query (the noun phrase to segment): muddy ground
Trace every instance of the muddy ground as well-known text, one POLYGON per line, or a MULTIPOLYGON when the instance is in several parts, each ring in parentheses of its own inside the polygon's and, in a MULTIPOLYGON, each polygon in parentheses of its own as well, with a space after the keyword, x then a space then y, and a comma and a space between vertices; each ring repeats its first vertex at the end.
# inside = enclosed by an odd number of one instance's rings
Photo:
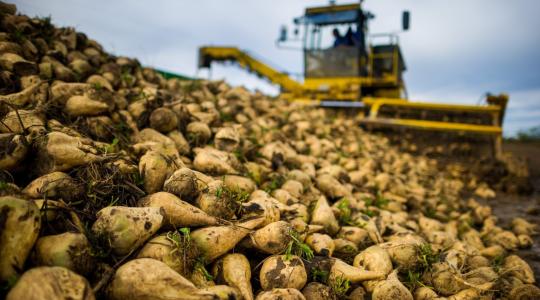
MULTIPOLYGON (((525 157, 528 161, 531 179, 534 191, 532 195, 511 195, 498 192, 496 199, 487 201, 492 207, 495 214, 499 217, 503 224, 507 225, 511 222, 512 218, 520 216, 540 226, 540 142, 536 143, 527 143, 509 142, 504 144, 504 150, 512 152, 516 156, 525 157)), ((534 271, 536 279, 536 284, 540 286, 540 234, 534 237, 534 244, 532 248, 519 251, 519 255, 526 260, 530 264, 534 271)))

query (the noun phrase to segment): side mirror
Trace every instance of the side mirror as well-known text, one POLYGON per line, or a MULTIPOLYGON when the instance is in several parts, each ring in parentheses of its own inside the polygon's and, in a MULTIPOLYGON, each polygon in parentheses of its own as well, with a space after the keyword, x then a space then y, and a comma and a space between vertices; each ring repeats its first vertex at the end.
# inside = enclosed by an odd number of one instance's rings
POLYGON ((282 25, 280 29, 280 33, 279 35, 278 42, 285 42, 287 39, 287 27, 284 25, 282 25))
POLYGON ((402 28, 405 32, 406 31, 410 28, 410 12, 408 11, 403 11, 402 16, 402 28))

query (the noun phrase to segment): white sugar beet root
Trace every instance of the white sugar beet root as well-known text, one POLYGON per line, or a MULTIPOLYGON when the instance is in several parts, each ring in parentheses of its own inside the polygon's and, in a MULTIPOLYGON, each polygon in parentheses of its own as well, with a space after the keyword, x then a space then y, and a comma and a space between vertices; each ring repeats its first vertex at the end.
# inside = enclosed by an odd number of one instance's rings
POLYGON ((314 233, 307 236, 305 242, 313 249, 315 253, 325 256, 332 256, 335 249, 334 241, 329 235, 317 233, 314 233))
POLYGON ((352 266, 339 259, 322 257, 316 257, 309 265, 311 271, 316 270, 325 272, 328 276, 328 282, 331 284, 336 284, 345 280, 347 280, 351 283, 355 283, 372 280, 378 280, 382 279, 386 276, 383 272, 366 270, 365 268, 361 267, 352 266))
POLYGON ((310 224, 320 225, 324 226, 326 232, 330 234, 335 234, 339 229, 339 225, 332 210, 329 206, 325 196, 319 197, 313 210, 311 219, 310 224))
POLYGON ((211 262, 220 256, 226 253, 230 250, 247 235, 252 230, 263 223, 263 218, 255 218, 249 220, 243 221, 236 224, 224 226, 215 226, 207 227, 196 230, 191 233, 191 238, 202 253, 202 257, 207 263, 211 262))
POLYGON ((32 198, 38 198, 45 197, 54 199, 59 198, 69 200, 73 197, 79 196, 83 191, 83 187, 67 174, 62 172, 52 172, 36 179, 28 184, 23 191, 23 193, 32 198))
POLYGON ((261 228, 250 234, 249 239, 252 245, 259 250, 269 254, 277 254, 282 252, 286 249, 288 245, 291 240, 291 236, 292 226, 288 222, 284 221, 278 221, 269 224, 261 228))
POLYGON ((195 199, 199 194, 198 183, 198 179, 195 173, 191 169, 183 167, 177 170, 164 182, 163 190, 170 193, 174 194, 182 199, 188 200, 189 201, 195 199))
POLYGON ((245 300, 250 300, 254 299, 251 283, 251 268, 248 259, 242 254, 228 254, 214 264, 213 271, 212 270, 214 276, 218 281, 228 285, 237 289, 245 300))
POLYGON ((21 134, 27 131, 31 133, 38 134, 45 132, 45 123, 43 115, 35 111, 23 110, 16 110, 8 112, 1 120, 0 125, 0 132, 5 133, 14 133, 21 134))
POLYGON ((409 300, 413 300, 413 297, 409 290, 400 282, 397 276, 397 271, 393 271, 387 278, 387 279, 377 284, 373 292, 372 297, 373 300, 391 300, 398 299, 409 300))
POLYGON ((263 264, 260 271, 260 281, 261 285, 264 290, 270 290, 274 288, 289 288, 302 289, 307 281, 307 275, 306 270, 302 261, 299 257, 295 256, 288 257, 284 255, 274 255, 266 259, 263 264))
POLYGON ((0 197, 0 207, 2 226, 0 233, 0 281, 6 281, 12 279, 18 275, 19 270, 23 269, 26 259, 30 252, 39 234, 41 223, 40 211, 34 202, 9 196, 0 197))
POLYGON ((160 229, 163 221, 162 209, 155 207, 125 207, 111 206, 100 210, 97 214, 98 218, 92 227, 92 232, 97 236, 108 241, 113 252, 118 255, 126 255, 140 246, 148 239, 160 229))
POLYGON ((534 274, 529 264, 522 259, 516 255, 510 255, 504 259, 503 265, 502 267, 508 275, 512 276, 520 280, 525 283, 534 283, 535 281, 534 274))
POLYGON ((198 289, 188 280, 160 261, 148 258, 138 258, 130 261, 120 267, 115 273, 110 284, 107 292, 109 299, 162 299, 211 300, 215 300, 216 296, 214 293, 198 289))
POLYGON ((389 254, 385 250, 378 246, 372 246, 360 252, 355 258, 353 265, 357 267, 361 266, 368 270, 380 272, 387 276, 393 269, 392 264, 389 254))
POLYGON ((27 299, 31 300, 46 299, 69 299, 94 300, 95 298, 89 283, 85 278, 66 268, 60 267, 38 267, 25 272, 22 277, 18 280, 16 285, 11 289, 6 298, 8 300, 27 299))
POLYGON ((148 207, 155 207, 162 208, 162 212, 164 217, 164 226, 170 229, 185 227, 195 227, 212 225, 216 225, 218 222, 216 218, 207 214, 198 208, 180 199, 174 195, 166 192, 159 192, 146 196, 139 201, 139 206, 148 207))
POLYGON ((90 243, 84 234, 80 233, 76 233, 66 232, 66 233, 55 235, 44 236, 38 239, 34 247, 33 260, 36 265, 53 266, 58 266, 67 268, 79 274, 87 275, 94 267, 95 260, 92 256, 92 251, 90 243))
POLYGON ((153 193, 157 192, 161 190, 166 179, 176 170, 176 165, 174 159, 158 151, 151 150, 145 153, 141 158, 139 164, 139 171, 141 175, 144 180, 144 186, 147 193, 153 193))
POLYGON ((316 282, 311 282, 305 286, 302 290, 302 293, 305 298, 311 300, 337 300, 337 297, 329 286, 316 282))
POLYGON ((0 154, 0 169, 7 170, 11 170, 17 167, 21 161, 25 158, 28 152, 28 144, 24 136, 7 133, 0 133, 0 141, 3 150, 0 154))
POLYGON ((222 300, 239 299, 242 297, 240 293, 236 288, 226 285, 213 285, 215 286, 211 286, 205 287, 200 290, 205 291, 206 291, 215 295, 216 299, 222 300))
POLYGON ((95 143, 91 140, 83 138, 75 137, 59 132, 55 132, 53 131, 48 134, 45 142, 41 145, 39 154, 40 158, 38 162, 37 168, 44 174, 54 171, 65 171, 77 166, 85 165, 93 162, 97 162, 104 159, 100 156, 95 143))
POLYGON ((92 116, 102 114, 108 110, 108 106, 106 103, 94 100, 84 95, 78 96, 73 96, 68 99, 65 105, 64 109, 66 113, 70 115, 75 117, 80 116, 92 116))
POLYGON ((198 257, 198 251, 194 245, 190 243, 188 239, 177 233, 169 232, 168 233, 161 235, 155 237, 146 242, 137 255, 137 258, 150 258, 158 260, 164 263, 172 269, 182 275, 188 276, 192 272, 195 262, 198 257))
POLYGON ((306 299, 300 291, 296 289, 292 288, 277 288, 269 291, 264 291, 258 294, 256 298, 256 300, 272 300, 276 299, 287 300, 306 300, 306 299))

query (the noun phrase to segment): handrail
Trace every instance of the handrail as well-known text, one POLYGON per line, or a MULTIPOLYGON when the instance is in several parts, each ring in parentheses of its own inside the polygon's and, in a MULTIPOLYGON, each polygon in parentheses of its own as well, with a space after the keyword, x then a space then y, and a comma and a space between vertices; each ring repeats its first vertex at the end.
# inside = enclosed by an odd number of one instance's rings
POLYGON ((368 55, 368 76, 372 78, 374 78, 373 70, 374 62, 374 61, 378 59, 391 58, 392 60, 392 69, 391 76, 395 82, 396 81, 398 80, 399 68, 399 54, 397 48, 392 51, 392 53, 373 53, 373 47, 371 46, 370 52, 368 55))
POLYGON ((395 33, 376 33, 372 34, 369 34, 368 36, 368 40, 371 41, 375 38, 387 37, 392 45, 396 45, 399 44, 399 35, 395 33))

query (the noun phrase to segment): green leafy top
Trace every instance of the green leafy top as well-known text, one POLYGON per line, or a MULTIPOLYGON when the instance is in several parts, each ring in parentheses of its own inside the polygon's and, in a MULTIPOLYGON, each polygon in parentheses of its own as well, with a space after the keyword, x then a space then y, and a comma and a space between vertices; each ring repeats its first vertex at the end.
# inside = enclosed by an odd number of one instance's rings
POLYGON ((314 256, 313 250, 306 244, 302 242, 297 231, 292 230, 288 233, 291 239, 285 251, 285 260, 290 260, 293 255, 295 255, 310 261, 314 256))

